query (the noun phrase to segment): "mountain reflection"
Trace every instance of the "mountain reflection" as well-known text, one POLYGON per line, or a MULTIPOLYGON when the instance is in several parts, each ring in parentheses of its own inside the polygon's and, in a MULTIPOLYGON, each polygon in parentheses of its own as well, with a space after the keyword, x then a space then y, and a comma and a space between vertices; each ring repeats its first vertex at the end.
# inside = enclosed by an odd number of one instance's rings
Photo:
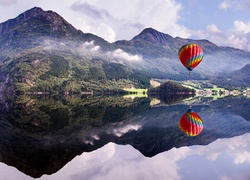
POLYGON ((205 145, 210 143, 219 138, 226 138, 235 136, 250 132, 249 116, 249 112, 247 108, 250 104, 250 100, 243 97, 235 98, 231 97, 217 101, 201 100, 197 100, 193 108, 197 114, 202 117, 202 121, 205 125, 200 134, 191 138, 184 134, 179 128, 178 123, 184 112, 187 111, 188 104, 181 103, 181 99, 173 98, 177 104, 171 103, 169 100, 166 105, 166 99, 161 101, 163 103, 156 106, 150 106, 150 98, 137 98, 133 99, 116 96, 104 96, 100 97, 94 96, 89 97, 67 96, 56 96, 52 97, 46 96, 20 96, 13 102, 9 102, 1 103, 0 134, 1 132, 0 147, 0 160, 6 164, 13 166, 28 175, 34 177, 39 177, 45 174, 52 174, 56 172, 64 166, 76 156, 86 152, 90 152, 102 147, 110 142, 123 145, 129 144, 141 152, 144 156, 151 157, 162 152, 170 150, 174 147, 178 147, 194 145, 205 145), (245 106, 240 109, 240 105, 245 106))

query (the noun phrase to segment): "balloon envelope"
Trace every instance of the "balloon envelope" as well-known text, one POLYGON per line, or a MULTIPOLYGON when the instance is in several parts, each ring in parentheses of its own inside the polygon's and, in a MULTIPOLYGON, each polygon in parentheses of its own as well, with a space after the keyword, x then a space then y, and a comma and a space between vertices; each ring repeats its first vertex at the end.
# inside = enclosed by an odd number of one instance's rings
POLYGON ((179 127, 186 135, 191 136, 196 136, 198 135, 202 132, 203 128, 203 124, 202 120, 197 113, 190 109, 185 113, 184 113, 179 122, 179 127))
POLYGON ((186 44, 180 48, 179 53, 178 51, 179 58, 182 64, 190 71, 191 71, 200 63, 203 58, 203 51, 201 47, 199 45, 195 44, 186 44))

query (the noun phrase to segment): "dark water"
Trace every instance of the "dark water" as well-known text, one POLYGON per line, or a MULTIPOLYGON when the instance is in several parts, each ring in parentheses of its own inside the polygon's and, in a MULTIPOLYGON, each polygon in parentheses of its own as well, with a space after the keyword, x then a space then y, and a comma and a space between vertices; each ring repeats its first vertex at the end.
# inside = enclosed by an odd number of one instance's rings
POLYGON ((207 98, 193 98, 181 100, 185 97, 164 97, 161 101, 149 98, 127 98, 115 96, 104 97, 90 96, 83 97, 75 96, 20 96, 14 101, 6 101, 0 103, 0 161, 0 179, 10 180, 15 179, 70 179, 74 180, 87 179, 152 179, 250 179, 250 99, 244 96, 236 97, 229 97, 215 100, 207 98), (187 132, 188 125, 178 126, 185 121, 191 122, 192 126, 193 136, 187 132), (191 108, 195 114, 196 120, 192 119, 192 115, 184 115, 191 108), (182 121, 183 115, 186 119, 182 121))

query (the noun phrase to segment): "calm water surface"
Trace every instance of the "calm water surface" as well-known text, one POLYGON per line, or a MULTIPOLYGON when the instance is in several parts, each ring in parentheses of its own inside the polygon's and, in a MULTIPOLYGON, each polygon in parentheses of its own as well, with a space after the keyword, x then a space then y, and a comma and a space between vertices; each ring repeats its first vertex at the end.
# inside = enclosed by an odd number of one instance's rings
POLYGON ((37 97, 27 96, 21 96, 13 101, 1 102, 0 137, 0 179, 8 180, 19 179, 60 179, 64 180, 101 179, 109 180, 114 179, 184 179, 250 179, 250 173, 250 99, 246 97, 229 97, 215 100, 208 98, 195 98, 183 99, 183 97, 169 97, 159 100, 150 98, 100 97, 56 96, 52 97, 44 96, 37 97), (189 125, 179 126, 185 121, 191 122, 193 135, 187 130, 189 125), (184 115, 190 108, 195 114, 196 120, 192 119, 193 115, 184 115), (185 120, 181 120, 184 116, 185 120))

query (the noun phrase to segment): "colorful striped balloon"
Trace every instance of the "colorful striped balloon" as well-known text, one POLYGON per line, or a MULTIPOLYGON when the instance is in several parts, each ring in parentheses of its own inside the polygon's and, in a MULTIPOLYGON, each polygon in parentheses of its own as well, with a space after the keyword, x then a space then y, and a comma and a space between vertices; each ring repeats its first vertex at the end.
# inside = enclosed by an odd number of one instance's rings
POLYGON ((186 44, 180 48, 179 53, 178 51, 179 58, 182 64, 190 71, 191 71, 200 63, 203 58, 203 51, 201 47, 199 45, 195 44, 186 44))
POLYGON ((192 111, 192 109, 190 109, 185 113, 184 113, 179 122, 179 127, 186 135, 191 136, 196 136, 200 134, 202 132, 203 128, 203 124, 202 120, 196 112, 192 111))

